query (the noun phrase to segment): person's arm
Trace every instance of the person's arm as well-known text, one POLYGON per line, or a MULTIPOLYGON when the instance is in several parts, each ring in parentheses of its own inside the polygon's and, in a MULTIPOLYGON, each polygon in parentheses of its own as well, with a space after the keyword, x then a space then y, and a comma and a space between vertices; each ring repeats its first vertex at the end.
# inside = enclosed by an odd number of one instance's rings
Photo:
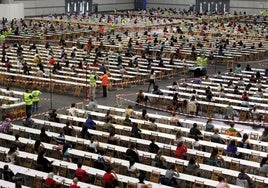
POLYGON ((111 171, 115 179, 118 180, 118 178, 114 170, 111 171))

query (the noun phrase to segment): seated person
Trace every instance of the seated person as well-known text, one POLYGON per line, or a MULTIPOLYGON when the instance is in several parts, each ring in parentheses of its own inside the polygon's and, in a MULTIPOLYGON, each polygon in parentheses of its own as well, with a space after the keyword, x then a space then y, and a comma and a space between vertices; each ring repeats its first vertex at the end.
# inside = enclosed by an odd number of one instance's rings
POLYGON ((60 187, 60 185, 62 185, 64 181, 63 179, 62 182, 57 182, 57 181, 53 179, 54 175, 54 174, 55 173, 51 172, 49 173, 48 173, 47 177, 44 182, 44 184, 48 186, 53 188, 60 187))
POLYGON ((224 144, 225 143, 224 140, 224 138, 223 140, 219 134, 219 129, 217 128, 214 129, 214 133, 215 134, 211 135, 211 142, 214 142, 224 144))
POLYGON ((155 138, 153 138, 152 137, 151 142, 149 146, 149 152, 153 153, 157 153, 159 149, 159 147, 156 143, 155 145, 155 138))
POLYGON ((135 162, 139 162, 139 155, 137 151, 136 147, 134 143, 131 143, 129 148, 128 148, 126 152, 126 156, 128 160, 134 160, 135 162))
POLYGON ((175 152, 175 156, 173 157, 181 159, 186 159, 186 155, 185 155, 187 152, 187 147, 182 143, 184 142, 179 142, 177 145, 176 151, 175 152))
POLYGON ((10 118, 6 118, 2 123, 0 126, 0 132, 3 133, 10 134, 11 132, 11 130, 10 130, 12 126, 11 121, 11 119, 10 118))
POLYGON ((143 101, 146 105, 149 100, 148 96, 145 96, 143 92, 143 90, 140 90, 137 96, 137 98, 136 102, 139 103, 143 103, 143 101))
POLYGON ((18 181, 22 181, 22 177, 20 177, 16 176, 12 170, 10 169, 8 165, 4 165, 4 167, 2 173, 2 179, 6 181, 13 182, 17 183, 18 181))
POLYGON ((242 180, 246 180, 248 183, 249 187, 253 187, 253 181, 246 173, 247 169, 244 167, 242 167, 240 172, 238 176, 238 179, 242 180))
POLYGON ((95 101, 93 100, 95 99, 91 99, 89 103, 88 103, 86 107, 87 107, 87 110, 92 111, 96 111, 97 109, 97 105, 95 101))
POLYGON ((49 113, 49 121, 56 122, 60 123, 58 122, 60 122, 59 118, 57 118, 57 116, 56 109, 52 109, 49 113))
POLYGON ((72 108, 68 109, 69 114, 72 116, 77 116, 77 110, 75 106, 75 103, 73 103, 72 102, 71 107, 72 108))
POLYGON ((38 155, 37 160, 38 169, 39 168, 41 168, 37 170, 40 170, 44 172, 51 172, 53 171, 53 167, 50 165, 54 162, 53 161, 49 161, 48 159, 44 157, 46 153, 46 150, 41 151, 38 155))
POLYGON ((229 136, 239 136, 239 132, 234 128, 234 125, 236 124, 232 123, 231 122, 230 127, 227 131, 226 134, 229 136))
POLYGON ((77 165, 77 169, 75 171, 75 175, 78 179, 79 181, 86 182, 88 181, 89 174, 83 169, 82 168, 82 163, 78 162, 77 165))
POLYGON ((43 127, 41 128, 41 132, 39 136, 39 137, 42 143, 43 142, 49 143, 50 142, 50 138, 46 133, 45 127, 43 127))
POLYGON ((89 114, 88 113, 88 117, 86 121, 85 120, 85 124, 89 130, 90 129, 96 130, 96 124, 93 120, 91 115, 89 114))
POLYGON ((198 124, 194 123, 192 128, 191 128, 188 136, 191 138, 200 137, 198 138, 203 137, 202 133, 201 132, 197 127, 197 125, 198 124))
POLYGON ((63 127, 63 131, 64 135, 73 136, 75 132, 74 128, 71 126, 69 121, 67 121, 65 126, 63 127))

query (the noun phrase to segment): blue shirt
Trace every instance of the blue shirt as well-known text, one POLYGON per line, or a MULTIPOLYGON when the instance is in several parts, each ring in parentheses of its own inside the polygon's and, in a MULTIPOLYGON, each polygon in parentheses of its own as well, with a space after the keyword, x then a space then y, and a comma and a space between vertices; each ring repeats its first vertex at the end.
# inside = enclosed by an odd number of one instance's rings
POLYGON ((85 123, 86 127, 90 129, 95 129, 95 126, 96 124, 93 120, 88 118, 85 123))

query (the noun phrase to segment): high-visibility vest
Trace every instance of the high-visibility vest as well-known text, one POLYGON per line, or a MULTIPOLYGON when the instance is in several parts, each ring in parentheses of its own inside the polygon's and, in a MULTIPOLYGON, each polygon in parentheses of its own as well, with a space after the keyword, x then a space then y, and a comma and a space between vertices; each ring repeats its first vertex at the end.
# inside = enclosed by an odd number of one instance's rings
POLYGON ((96 78, 95 80, 96 75, 92 74, 91 73, 89 77, 90 81, 90 85, 96 85, 96 78))
POLYGON ((32 102, 36 102, 40 101, 40 96, 39 98, 40 94, 40 91, 38 90, 34 90, 32 93, 32 102))
POLYGON ((42 32, 40 35, 40 40, 44 40, 44 34, 42 32))
POLYGON ((9 28, 8 33, 8 35, 12 35, 12 28, 9 28))
POLYGON ((26 105, 32 105, 32 103, 31 94, 29 93, 24 93, 24 100, 26 105))
POLYGON ((201 17, 198 18, 198 22, 200 25, 203 21, 201 17))
POLYGON ((115 28, 115 24, 113 22, 110 27, 111 30, 114 30, 115 28))
POLYGON ((207 58, 204 58, 202 62, 202 66, 205 67, 207 66, 207 58))
POLYGON ((202 59, 199 55, 197 58, 197 65, 198 67, 202 66, 202 59))
POLYGON ((109 85, 108 84, 108 81, 109 79, 107 74, 104 74, 102 77, 102 84, 100 85, 105 86, 109 85))
POLYGON ((121 22, 123 26, 124 25, 126 24, 126 20, 124 19, 123 18, 121 22))

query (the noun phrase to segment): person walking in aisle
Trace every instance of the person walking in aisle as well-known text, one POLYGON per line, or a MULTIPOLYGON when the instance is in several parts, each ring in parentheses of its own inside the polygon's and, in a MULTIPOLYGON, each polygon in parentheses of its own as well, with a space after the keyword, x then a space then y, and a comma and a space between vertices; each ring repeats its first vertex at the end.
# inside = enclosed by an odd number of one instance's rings
POLYGON ((26 109, 26 115, 27 117, 31 116, 32 110, 32 102, 33 104, 32 100, 32 96, 29 90, 30 89, 26 89, 25 93, 23 95, 23 99, 25 103, 26 109))
POLYGON ((149 80, 148 93, 150 90, 151 85, 153 85, 153 89, 155 86, 155 73, 153 69, 152 69, 150 73, 149 80))
POLYGON ((96 84, 97 76, 95 71, 93 71, 89 76, 89 82, 90 86, 89 91, 89 100, 90 98, 91 96, 91 99, 95 99, 96 84))
POLYGON ((101 83, 103 90, 103 96, 104 98, 107 97, 107 87, 109 79, 107 74, 105 71, 102 77, 102 83, 101 83))
POLYGON ((39 90, 35 87, 32 92, 32 113, 37 112, 38 112, 38 107, 40 99, 40 94, 41 94, 40 90, 39 90))

